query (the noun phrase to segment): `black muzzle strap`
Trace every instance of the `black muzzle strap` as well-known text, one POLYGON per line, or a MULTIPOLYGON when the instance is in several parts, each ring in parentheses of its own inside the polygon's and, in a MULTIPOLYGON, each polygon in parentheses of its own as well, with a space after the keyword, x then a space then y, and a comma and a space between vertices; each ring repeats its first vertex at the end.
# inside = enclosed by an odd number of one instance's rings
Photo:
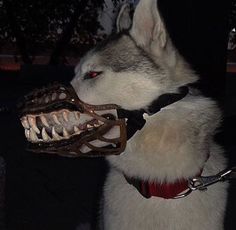
POLYGON ((179 93, 170 93, 164 94, 160 96, 155 100, 152 103, 148 108, 147 111, 148 114, 150 115, 154 114, 158 112, 163 108, 178 101, 182 99, 188 94, 189 90, 187 86, 184 86, 179 88, 179 93))
POLYGON ((160 96, 155 100, 151 103, 151 104, 147 109, 133 110, 117 109, 118 117, 121 118, 125 118, 127 119, 126 123, 127 131, 127 140, 131 138, 137 131, 142 129, 146 122, 146 121, 143 116, 145 112, 149 115, 152 115, 158 112, 163 108, 178 101, 182 99, 188 94, 189 90, 187 86, 184 86, 179 88, 179 93, 170 93, 164 94, 160 96))
POLYGON ((147 121, 143 118, 143 114, 146 112, 143 110, 136 110, 132 111, 121 109, 117 109, 118 117, 121 118, 126 118, 127 120, 126 124, 127 126, 127 130, 126 128, 127 134, 127 140, 131 138, 137 131, 142 129, 146 122, 147 121))

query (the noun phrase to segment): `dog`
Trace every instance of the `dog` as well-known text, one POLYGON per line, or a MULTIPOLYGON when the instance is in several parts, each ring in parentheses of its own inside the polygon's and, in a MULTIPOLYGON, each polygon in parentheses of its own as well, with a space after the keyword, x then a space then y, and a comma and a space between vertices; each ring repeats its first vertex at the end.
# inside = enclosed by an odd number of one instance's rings
MULTIPOLYGON (((101 213, 103 225, 102 229, 109 230, 141 230, 168 229, 185 230, 189 229, 222 230, 223 227, 227 193, 227 184, 223 183, 213 185, 204 192, 196 191, 183 198, 178 199, 158 197, 145 198, 132 184, 128 182, 127 178, 136 178, 141 181, 156 182, 160 184, 172 184, 180 180, 196 177, 200 173, 204 175, 211 175, 217 173, 227 165, 221 147, 216 144, 213 138, 217 128, 220 124, 221 118, 221 112, 214 101, 190 91, 186 97, 164 108, 159 112, 151 116, 145 115, 146 123, 143 128, 134 135, 128 142, 125 151, 119 156, 112 156, 106 157, 111 167, 104 186, 103 203, 101 213)), ((75 70, 76 76, 71 83, 81 100, 91 104, 101 104, 112 103, 117 104, 128 110, 138 110, 142 108, 146 108, 157 98, 166 93, 176 93, 179 87, 189 85, 197 81, 198 77, 178 52, 171 41, 155 0, 141 0, 135 10, 132 23, 128 18, 128 6, 124 6, 118 16, 117 25, 117 35, 91 51, 84 57, 75 70), (91 71, 99 73, 96 79, 84 80, 82 76, 91 71)))
MULTIPOLYGON (((216 103, 212 99, 204 97, 191 86, 199 78, 173 45, 167 31, 156 0, 140 0, 134 11, 132 21, 129 17, 129 7, 126 3, 121 9, 117 18, 117 33, 87 53, 75 68, 75 78, 70 82, 76 94, 80 100, 78 104, 81 108, 87 108, 87 113, 94 117, 92 108, 101 109, 105 105, 110 104, 106 108, 120 108, 124 115, 128 112, 129 116, 123 116, 127 129, 126 146, 117 154, 106 156, 110 169, 104 185, 100 214, 100 228, 106 230, 152 230, 156 229, 187 230, 224 230, 224 217, 227 195, 227 183, 216 183, 204 191, 192 191, 189 187, 189 181, 200 176, 214 175, 226 167, 227 163, 223 149, 215 143, 214 136, 221 120, 221 112, 216 103)), ((77 123, 72 118, 68 118, 65 111, 61 111, 57 116, 41 115, 42 139, 39 143, 51 140, 47 133, 51 131, 46 128, 53 124, 52 136, 57 142, 61 137, 58 133, 69 139, 67 131, 77 123), (63 123, 63 132, 57 126, 63 123)), ((38 118, 23 116, 22 123, 26 130, 26 137, 33 142, 38 142, 36 122, 38 118)), ((117 127, 106 133, 106 138, 117 138, 117 127)), ((75 98, 66 98, 66 93, 60 93, 59 100, 75 101, 75 98)), ((99 148, 107 144, 101 141, 92 142, 99 148)), ((86 124, 91 128, 95 123, 91 122, 86 124)), ((84 146, 82 152, 89 151, 84 146)), ((74 130, 75 134, 82 131, 74 130)), ((87 118, 80 115, 82 120, 87 118)), ((102 122, 106 122, 103 116, 102 122)))

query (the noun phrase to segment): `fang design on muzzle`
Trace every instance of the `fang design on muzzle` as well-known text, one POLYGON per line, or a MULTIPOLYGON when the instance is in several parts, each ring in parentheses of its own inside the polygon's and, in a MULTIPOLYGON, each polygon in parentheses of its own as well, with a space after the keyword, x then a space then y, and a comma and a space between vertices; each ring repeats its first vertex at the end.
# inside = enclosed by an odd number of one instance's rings
POLYGON ((45 88, 34 91, 26 96, 19 107, 20 111, 20 116, 21 122, 25 130, 25 135, 29 143, 28 150, 36 152, 58 154, 68 156, 94 156, 117 155, 123 152, 126 146, 126 130, 125 119, 119 119, 117 115, 117 110, 119 106, 111 104, 101 105, 93 105, 87 104, 80 100, 72 87, 59 84, 55 84, 45 88))

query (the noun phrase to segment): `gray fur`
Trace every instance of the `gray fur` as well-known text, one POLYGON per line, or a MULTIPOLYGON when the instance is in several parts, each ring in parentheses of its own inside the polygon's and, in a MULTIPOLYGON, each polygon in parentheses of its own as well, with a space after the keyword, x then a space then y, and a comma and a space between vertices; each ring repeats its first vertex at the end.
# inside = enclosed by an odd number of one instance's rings
POLYGON ((130 35, 126 34, 122 34, 117 40, 115 40, 111 43, 106 44, 105 46, 101 48, 101 56, 102 58, 100 60, 102 65, 105 65, 112 69, 112 70, 116 72, 137 71, 146 72, 150 74, 151 74, 155 73, 157 68, 161 68, 156 64, 152 60, 143 50, 136 46, 136 45, 130 36, 130 35), (111 58, 112 55, 112 60, 111 58))
POLYGON ((116 25, 117 29, 117 31, 118 33, 124 30, 128 30, 131 26, 132 21, 131 23, 130 12, 130 5, 128 4, 123 4, 121 7, 121 8, 117 17, 116 25))

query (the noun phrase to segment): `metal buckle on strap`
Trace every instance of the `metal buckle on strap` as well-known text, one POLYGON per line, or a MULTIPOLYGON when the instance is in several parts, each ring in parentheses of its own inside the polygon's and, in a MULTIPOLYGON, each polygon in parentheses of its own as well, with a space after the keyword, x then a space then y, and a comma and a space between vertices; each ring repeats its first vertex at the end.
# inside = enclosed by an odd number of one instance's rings
POLYGON ((236 179, 236 167, 233 167, 222 171, 215 175, 209 176, 202 176, 191 179, 189 179, 188 184, 188 190, 185 192, 175 197, 174 199, 177 199, 182 198, 187 196, 192 192, 197 190, 202 191, 206 191, 209 186, 219 182, 223 182, 227 180, 234 179, 236 179))

